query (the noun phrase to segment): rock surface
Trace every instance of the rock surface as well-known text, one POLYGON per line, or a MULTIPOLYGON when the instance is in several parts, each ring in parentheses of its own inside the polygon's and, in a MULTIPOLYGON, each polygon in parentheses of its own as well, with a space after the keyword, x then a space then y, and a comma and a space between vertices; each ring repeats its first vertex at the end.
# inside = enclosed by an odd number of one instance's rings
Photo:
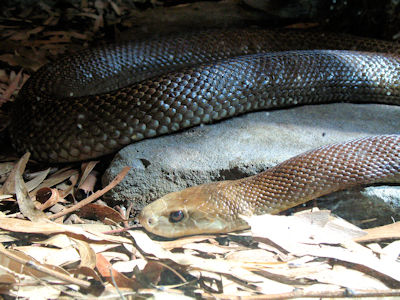
MULTIPOLYGON (((132 167, 127 177, 108 195, 117 201, 133 201, 138 211, 147 203, 167 193, 211 181, 242 178, 262 171, 293 156, 325 144, 345 141, 365 136, 400 132, 400 107, 385 105, 365 104, 361 105, 340 103, 336 104, 305 106, 287 109, 252 113, 211 125, 205 125, 176 134, 138 142, 123 149, 117 154, 103 177, 103 184, 110 182, 126 164, 132 167)), ((400 206, 397 202, 397 214, 400 206)), ((360 210, 367 209, 363 206, 360 210)), ((355 198, 353 194, 350 198, 355 198)))
POLYGON ((321 197, 321 201, 318 202, 318 207, 322 209, 326 208, 350 222, 362 228, 368 228, 391 223, 400 220, 400 186, 372 186, 364 188, 342 191, 321 197))

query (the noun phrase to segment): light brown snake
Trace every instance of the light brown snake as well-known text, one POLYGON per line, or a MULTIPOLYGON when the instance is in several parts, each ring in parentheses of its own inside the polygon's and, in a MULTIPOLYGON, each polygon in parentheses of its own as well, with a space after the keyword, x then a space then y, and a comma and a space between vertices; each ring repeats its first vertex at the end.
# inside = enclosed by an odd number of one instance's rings
POLYGON ((400 182, 400 135, 382 135, 355 140, 345 143, 329 145, 301 154, 259 174, 238 180, 217 182, 193 187, 166 195, 145 207, 142 211, 140 217, 140 222, 148 231, 164 237, 175 237, 203 233, 224 233, 247 228, 247 224, 239 215, 258 215, 266 213, 274 214, 329 193, 359 185, 378 183, 389 183, 400 182))

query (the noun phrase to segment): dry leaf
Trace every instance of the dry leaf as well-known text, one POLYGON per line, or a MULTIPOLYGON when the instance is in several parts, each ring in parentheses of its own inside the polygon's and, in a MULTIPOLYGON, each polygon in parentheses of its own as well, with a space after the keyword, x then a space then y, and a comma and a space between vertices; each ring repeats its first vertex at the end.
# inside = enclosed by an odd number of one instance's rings
POLYGON ((55 234, 49 238, 40 242, 37 242, 37 244, 40 244, 55 247, 59 248, 72 247, 74 246, 74 242, 73 242, 72 238, 64 234, 55 234))
POLYGON ((154 255, 157 259, 168 259, 172 260, 178 264, 189 267, 193 269, 198 269, 211 272, 230 274, 246 282, 253 282, 253 283, 261 281, 264 285, 264 287, 268 287, 269 291, 278 293, 281 292, 288 292, 293 290, 293 287, 273 281, 248 271, 240 266, 243 265, 239 262, 228 261, 220 259, 204 259, 196 256, 179 253, 172 253, 164 249, 158 244, 151 240, 145 233, 138 231, 129 231, 139 248, 146 253, 154 255))
MULTIPOLYGON (((147 264, 147 260, 143 259, 134 259, 136 260, 121 261, 115 262, 113 265, 114 268, 119 272, 125 273, 129 273, 133 271, 135 267, 140 268, 138 269, 143 270, 146 264, 147 264)), ((106 258, 110 258, 109 257, 108 253, 103 253, 103 254, 106 258)))
POLYGON ((23 287, 17 285, 17 287, 8 291, 10 295, 18 299, 33 299, 37 300, 58 299, 62 291, 63 287, 59 285, 44 284, 40 284, 40 281, 36 282, 31 280, 25 279, 28 282, 32 282, 27 286, 21 286, 23 287))
POLYGON ((265 250, 261 249, 250 249, 248 250, 236 251, 229 254, 224 257, 228 260, 239 261, 241 261, 245 263, 257 263, 276 262, 277 258, 275 254, 265 250))
POLYGON ((35 278, 47 278, 49 275, 54 278, 60 279, 66 282, 73 283, 85 288, 88 288, 90 285, 87 281, 71 277, 70 274, 63 269, 59 267, 52 265, 42 264, 36 261, 31 257, 21 252, 13 250, 6 250, 0 243, 0 256, 1 266, 5 266, 9 269, 11 269, 16 273, 21 274, 25 274, 29 276, 33 276, 35 278))
POLYGON ((22 156, 18 163, 19 164, 15 164, 8 177, 6 181, 3 185, 0 190, 0 194, 15 194, 15 175, 18 171, 20 175, 21 174, 22 174, 29 159, 30 155, 30 153, 26 153, 26 154, 22 156))
MULTIPOLYGON (((63 169, 58 172, 53 174, 48 178, 46 179, 34 189, 31 193, 31 194, 35 195, 37 191, 38 190, 45 187, 51 187, 63 182, 73 176, 78 174, 78 170, 64 169, 63 169)), ((64 197, 67 195, 63 195, 64 197)))
POLYGON ((79 189, 83 190, 86 195, 92 194, 94 192, 94 188, 98 178, 99 174, 97 171, 91 171, 83 182, 79 187, 79 189))
POLYGON ((103 256, 108 259, 107 260, 115 262, 124 262, 122 263, 129 261, 131 258, 128 254, 114 251, 104 251, 106 252, 102 252, 103 256))
MULTIPOLYGON (((82 186, 89 175, 93 170, 96 165, 99 161, 89 161, 91 162, 83 163, 82 162, 81 168, 83 172, 83 173, 80 180, 78 184, 78 188, 82 188, 80 187, 82 186)), ((93 188, 86 188, 89 190, 93 191, 93 188)))
POLYGON ((261 237, 267 237, 282 247, 287 248, 290 252, 291 245, 306 244, 339 244, 361 236, 366 235, 363 231, 350 223, 340 219, 332 217, 329 211, 309 210, 298 213, 292 216, 265 215, 246 217, 242 217, 250 224, 253 235, 261 237))
POLYGON ((42 188, 36 192, 36 200, 41 204, 37 206, 38 209, 43 211, 44 210, 50 207, 59 202, 65 202, 65 199, 61 197, 59 191, 56 189, 46 188, 42 188))
POLYGON ((65 225, 52 222, 48 221, 42 223, 34 222, 12 218, 8 218, 0 217, 0 226, 3 230, 7 230, 17 232, 32 233, 49 234, 64 233, 69 234, 69 233, 85 237, 87 239, 94 241, 104 241, 120 243, 131 243, 130 240, 121 236, 117 236, 107 235, 100 232, 96 232, 95 230, 85 230, 81 228, 77 225, 65 225))
POLYGON ((169 250, 175 248, 181 248, 185 245, 191 243, 200 242, 210 240, 211 240, 216 237, 215 236, 209 235, 200 235, 196 236, 193 236, 183 237, 175 240, 158 242, 165 249, 169 250))
POLYGON ((396 222, 396 223, 386 225, 369 229, 364 230, 367 234, 367 235, 360 237, 353 239, 358 242, 362 242, 378 240, 389 239, 393 239, 400 238, 400 222, 396 222))
POLYGON ((381 255, 381 259, 391 261, 395 261, 399 259, 400 257, 400 242, 399 240, 391 243, 385 247, 384 247, 380 253, 381 255))
POLYGON ((109 283, 114 284, 114 281, 115 282, 118 288, 132 288, 136 290, 140 288, 142 286, 134 279, 129 278, 121 273, 115 270, 110 263, 102 254, 99 253, 95 256, 97 256, 97 260, 96 267, 98 271, 109 283))
POLYGON ((126 221, 126 217, 125 219, 120 213, 113 209, 108 206, 91 203, 81 208, 78 214, 81 217, 97 220, 103 221, 107 219, 111 220, 117 223, 126 221))
POLYGON ((28 190, 22 178, 22 174, 25 168, 26 163, 29 156, 21 158, 17 164, 17 170, 14 174, 15 190, 17 200, 20 212, 27 218, 31 220, 36 222, 44 220, 48 220, 47 219, 46 215, 41 211, 37 209, 29 195, 28 190))
POLYGON ((72 246, 59 249, 47 247, 31 246, 22 246, 20 247, 15 247, 15 249, 28 255, 36 260, 42 264, 47 264, 56 266, 60 266, 76 262, 80 260, 80 256, 77 250, 72 246))
POLYGON ((5 90, 1 96, 4 100, 9 100, 16 90, 21 86, 20 83, 22 75, 22 68, 18 73, 17 75, 9 85, 7 89, 8 90, 5 90))
POLYGON ((196 250, 197 251, 210 254, 222 254, 227 253, 231 251, 229 248, 230 247, 225 247, 214 245, 207 243, 189 243, 185 245, 184 244, 183 248, 186 249, 196 250))
POLYGON ((323 283, 327 283, 334 284, 338 286, 345 287, 349 289, 372 289, 381 290, 390 289, 380 281, 366 274, 356 270, 352 270, 339 265, 333 266, 333 270, 319 270, 319 272, 316 272, 307 276, 307 278, 323 283))
POLYGON ((84 241, 82 241, 78 239, 73 239, 76 245, 76 247, 79 252, 81 261, 80 263, 80 267, 84 267, 92 269, 94 269, 96 265, 96 255, 95 251, 91 248, 90 244, 84 241))
POLYGON ((164 266, 157 262, 153 261, 149 261, 141 272, 136 272, 135 274, 138 279, 143 276, 140 281, 143 282, 145 278, 147 280, 146 281, 154 285, 158 284, 160 280, 161 273, 164 269, 164 266))
POLYGON ((31 180, 27 182, 26 183, 26 184, 28 191, 31 191, 38 187, 45 179, 49 173, 50 169, 49 167, 48 169, 38 172, 37 172, 35 177, 31 180))

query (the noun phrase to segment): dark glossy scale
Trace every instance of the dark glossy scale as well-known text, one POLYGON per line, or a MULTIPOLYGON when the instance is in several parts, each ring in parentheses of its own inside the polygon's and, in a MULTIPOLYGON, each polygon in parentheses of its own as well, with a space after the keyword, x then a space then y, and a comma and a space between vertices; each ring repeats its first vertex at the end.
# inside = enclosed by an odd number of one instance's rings
POLYGON ((19 152, 30 151, 35 159, 54 162, 76 161, 93 158, 116 151, 123 146, 142 139, 172 132, 203 123, 207 123, 255 110, 290 106, 298 104, 331 102, 336 101, 373 102, 399 104, 399 85, 400 65, 397 56, 400 48, 397 44, 345 36, 285 31, 249 30, 228 30, 191 33, 139 42, 107 46, 82 52, 74 56, 65 57, 54 64, 44 66, 26 83, 17 100, 10 127, 13 144, 19 152), (328 48, 351 49, 386 52, 379 54, 345 51, 308 50, 248 55, 261 52, 316 48, 328 48))

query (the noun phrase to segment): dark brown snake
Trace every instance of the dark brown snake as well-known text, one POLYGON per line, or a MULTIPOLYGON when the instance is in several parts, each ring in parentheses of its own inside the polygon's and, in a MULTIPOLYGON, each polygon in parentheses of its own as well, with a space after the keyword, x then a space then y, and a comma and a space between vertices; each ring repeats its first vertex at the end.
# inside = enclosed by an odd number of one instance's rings
MULTIPOLYGON (((395 43, 338 35, 301 32, 246 29, 241 30, 213 31, 190 33, 137 42, 106 46, 81 52, 45 66, 30 78, 21 91, 13 111, 10 132, 15 148, 22 152, 30 151, 37 160, 53 162, 76 161, 95 158, 116 151, 123 146, 142 139, 178 131, 186 128, 227 118, 251 111, 305 104, 335 102, 339 101, 399 104, 400 46, 395 43), (360 52, 346 50, 369 51, 360 52)), ((174 227, 189 218, 197 224, 202 224, 200 228, 174 231, 174 236, 204 232, 224 232, 244 227, 243 222, 236 222, 238 213, 276 212, 308 200, 312 197, 353 185, 394 180, 399 174, 399 136, 384 136, 338 146, 324 148, 293 159, 281 169, 273 170, 234 184, 228 183, 211 184, 219 190, 205 188, 206 194, 197 190, 193 195, 203 195, 201 203, 213 202, 213 207, 201 204, 194 213, 186 208, 170 210, 166 216, 153 205, 154 212, 144 209, 141 219, 146 229, 167 236, 169 228, 166 224, 162 230, 155 226, 164 216, 169 224, 174 227), (198 218, 199 211, 207 211, 207 220, 214 218, 218 221, 218 227, 208 226, 198 218), (222 194, 233 195, 241 201, 231 200, 227 203, 222 200, 222 194), (283 198, 274 201, 276 195, 283 198)), ((163 210, 180 205, 178 200, 169 200, 172 206, 162 206, 163 210)))

